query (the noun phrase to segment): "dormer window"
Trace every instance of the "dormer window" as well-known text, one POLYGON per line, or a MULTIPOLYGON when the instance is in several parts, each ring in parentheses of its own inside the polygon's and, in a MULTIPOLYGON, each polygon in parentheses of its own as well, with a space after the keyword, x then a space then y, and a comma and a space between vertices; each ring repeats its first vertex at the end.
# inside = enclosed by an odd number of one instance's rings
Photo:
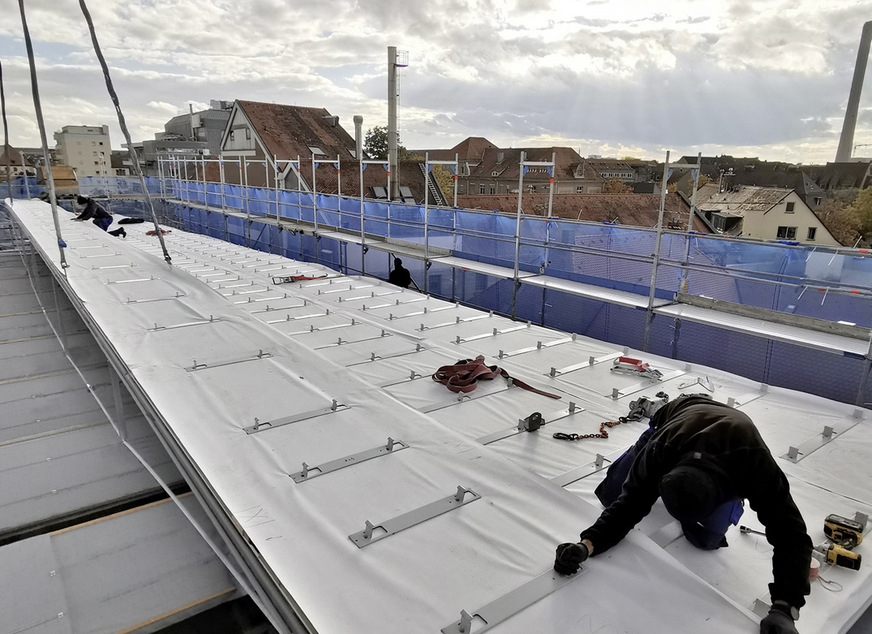
POLYGON ((499 176, 499 171, 494 170, 491 174, 492 177, 496 177, 499 176))

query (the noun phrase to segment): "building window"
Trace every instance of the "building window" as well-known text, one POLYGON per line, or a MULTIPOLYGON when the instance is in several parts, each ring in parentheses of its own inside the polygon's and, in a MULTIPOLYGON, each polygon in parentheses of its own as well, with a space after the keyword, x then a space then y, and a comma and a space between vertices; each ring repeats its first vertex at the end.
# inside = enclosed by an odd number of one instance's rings
POLYGON ((250 128, 246 128, 245 131, 245 139, 247 140, 251 140, 251 132, 250 128))
POLYGON ((235 141, 235 130, 231 130, 229 136, 229 140, 231 141, 235 141))
POLYGON ((791 240, 795 239, 796 235, 796 227, 779 226, 777 230, 777 239, 784 239, 791 240))
POLYGON ((485 186, 484 184, 480 184, 479 187, 479 193, 481 194, 485 194, 485 186))
POLYGON ((496 185, 495 183, 491 183, 489 187, 489 193, 492 195, 496 194, 496 185))
POLYGON ((815 197, 814 200, 814 204, 816 205, 820 205, 822 201, 822 198, 820 197, 815 197))
POLYGON ((576 193, 580 194, 584 192, 584 190, 583 186, 577 186, 576 189, 576 193))
POLYGON ((816 228, 814 227, 810 227, 809 229, 808 227, 807 237, 807 241, 814 241, 816 236, 816 228))
POLYGON ((793 202, 787 202, 786 205, 786 213, 794 213, 794 207, 795 203, 793 202))

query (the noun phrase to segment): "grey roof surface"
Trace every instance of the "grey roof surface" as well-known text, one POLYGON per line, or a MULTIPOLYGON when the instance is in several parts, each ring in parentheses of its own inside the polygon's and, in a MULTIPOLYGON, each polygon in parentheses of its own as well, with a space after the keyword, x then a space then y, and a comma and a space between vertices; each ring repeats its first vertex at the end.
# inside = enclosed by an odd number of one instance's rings
POLYGON ((792 192, 790 189, 767 187, 745 186, 739 186, 733 190, 717 194, 698 204, 698 208, 703 211, 714 211, 724 215, 744 216, 748 212, 757 212, 762 213, 767 211, 792 192))
MULTIPOLYGON (((166 483, 178 486, 182 478, 126 390, 118 386, 125 417, 118 417, 106 357, 63 293, 54 293, 53 281, 38 258, 29 259, 37 274, 32 285, 18 250, 8 241, 0 242, 0 456, 0 608, 0 632, 61 633, 152 631, 239 596, 235 583, 223 564, 176 505, 166 499, 157 482, 124 444, 102 409, 108 405, 127 441, 166 483), (64 342, 56 337, 51 320, 64 342)), ((185 507, 203 526, 209 527, 197 504, 189 495, 185 507)))

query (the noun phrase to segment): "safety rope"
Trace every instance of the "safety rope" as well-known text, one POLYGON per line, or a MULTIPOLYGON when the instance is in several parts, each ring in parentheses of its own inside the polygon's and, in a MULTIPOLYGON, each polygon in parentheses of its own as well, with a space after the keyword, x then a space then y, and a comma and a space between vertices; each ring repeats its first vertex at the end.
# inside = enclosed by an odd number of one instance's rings
MULTIPOLYGON (((2 118, 4 133, 4 153, 6 157, 6 180, 8 197, 12 206, 13 200, 11 181, 11 159, 9 149, 9 142, 8 127, 6 109, 5 93, 2 69, 2 64, 0 64, 0 109, 2 109, 2 118)), ((26 179, 26 170, 22 164, 26 179)))
POLYGON ((41 140, 47 181, 49 188, 49 198, 59 251, 61 269, 66 273, 67 264, 64 249, 66 245, 63 239, 58 216, 56 194, 44 122, 39 95, 35 64, 32 43, 27 25, 24 4, 24 0, 19 0, 19 5, 25 42, 30 69, 32 93, 41 140))
POLYGON ((496 366, 489 366, 484 363, 484 357, 480 355, 473 359, 459 360, 456 364, 440 367, 432 376, 434 381, 442 383, 452 392, 468 393, 476 389, 478 380, 491 380, 497 376, 501 376, 522 389, 554 399, 561 399, 558 395, 539 390, 509 375, 507 371, 496 366))
POLYGON ((134 169, 139 179, 144 196, 155 228, 154 230, 159 239, 163 253, 164 258, 168 265, 171 265, 171 258, 167 250, 163 235, 160 230, 152 200, 148 191, 143 173, 120 106, 119 101, 110 76, 108 67, 99 45, 91 17, 84 0, 78 0, 88 26, 95 53, 101 66, 107 88, 116 111, 120 127, 125 138, 134 169))

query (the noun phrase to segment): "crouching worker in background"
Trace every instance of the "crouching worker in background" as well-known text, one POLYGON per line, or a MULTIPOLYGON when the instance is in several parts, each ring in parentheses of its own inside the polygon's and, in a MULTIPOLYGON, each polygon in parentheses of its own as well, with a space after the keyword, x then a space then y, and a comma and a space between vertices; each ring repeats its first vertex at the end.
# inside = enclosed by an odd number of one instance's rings
MULTIPOLYGON (((72 219, 78 221, 92 220, 93 223, 105 231, 108 231, 108 227, 112 224, 113 220, 112 215, 105 210, 104 208, 91 198, 80 195, 77 198, 77 204, 84 207, 80 214, 76 217, 72 219)), ((109 233, 113 235, 126 237, 126 231, 122 228, 109 233)))
POLYGON ((724 535, 731 524, 737 524, 745 498, 766 530, 766 538, 773 547, 773 582, 769 586, 772 608, 760 625, 760 634, 798 634, 794 622, 810 591, 809 574, 812 544, 802 517, 791 496, 788 482, 753 423, 744 413, 704 396, 682 396, 658 409, 649 427, 633 447, 610 467, 606 479, 595 491, 606 508, 594 525, 581 533, 579 542, 558 545, 554 569, 561 574, 574 574, 588 556, 601 554, 620 542, 650 511, 659 496, 670 514, 680 522, 685 536, 695 546, 706 551, 728 546, 724 535))

